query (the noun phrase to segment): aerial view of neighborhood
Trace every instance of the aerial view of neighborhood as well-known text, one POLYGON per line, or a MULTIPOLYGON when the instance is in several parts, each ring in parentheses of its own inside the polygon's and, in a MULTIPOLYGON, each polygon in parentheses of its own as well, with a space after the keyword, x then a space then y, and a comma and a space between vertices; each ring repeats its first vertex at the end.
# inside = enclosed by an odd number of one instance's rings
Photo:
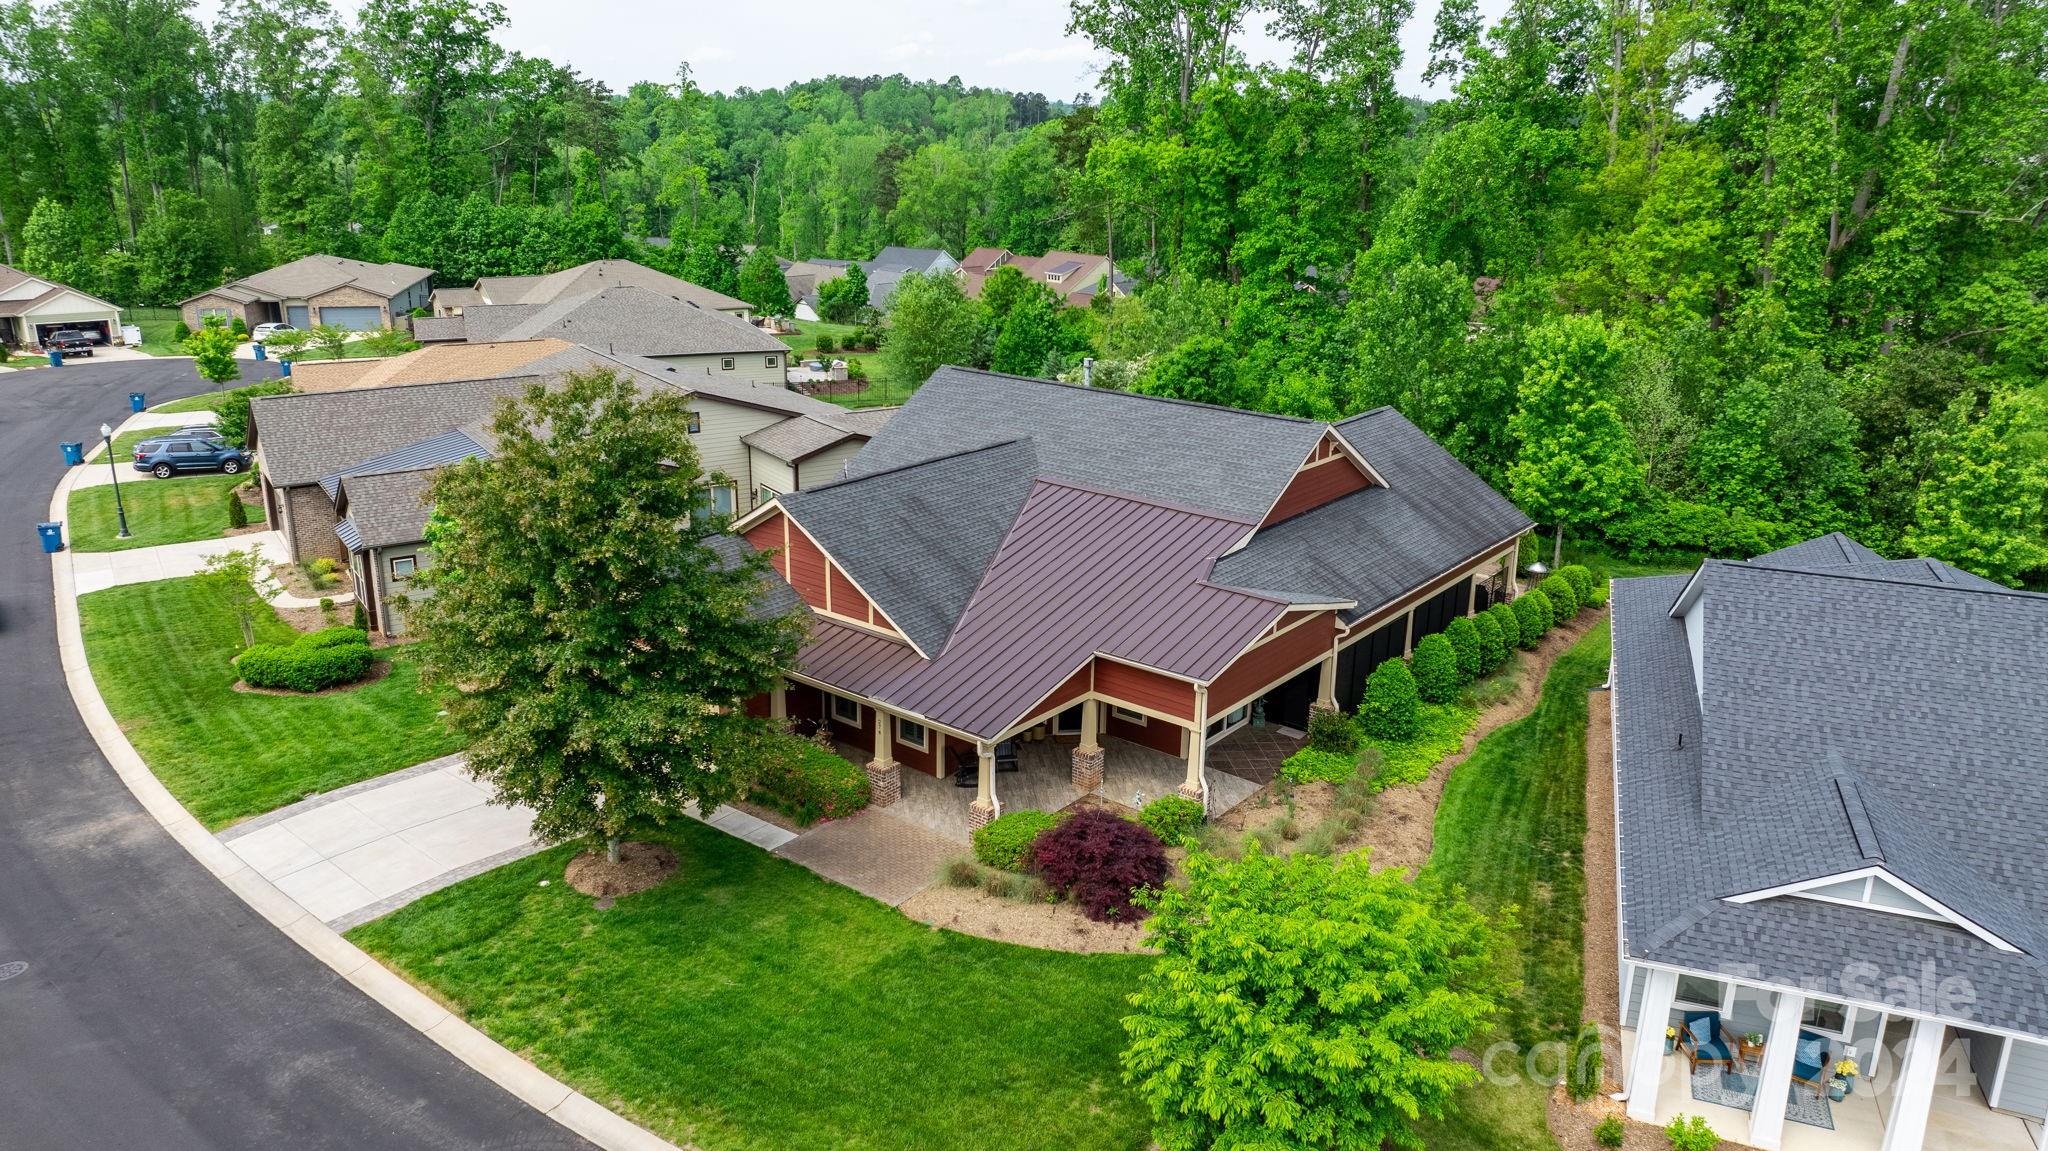
POLYGON ((2048 6, 2037 0, 813 0, 0 0, 0 1148, 31 1151, 2048 1151, 2048 6))

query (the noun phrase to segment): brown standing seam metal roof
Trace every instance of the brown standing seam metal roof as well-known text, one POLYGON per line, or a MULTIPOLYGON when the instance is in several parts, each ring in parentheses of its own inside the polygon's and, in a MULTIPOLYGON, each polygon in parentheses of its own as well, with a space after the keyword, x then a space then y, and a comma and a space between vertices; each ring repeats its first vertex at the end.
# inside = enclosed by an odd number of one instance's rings
POLYGON ((1217 556, 1245 533, 1247 522, 1054 481, 1037 480, 937 658, 921 661, 907 645, 821 619, 801 657, 808 675, 980 737, 996 737, 1098 653, 1198 682, 1216 677, 1287 610, 1282 600, 1210 584, 1206 577, 1217 556))

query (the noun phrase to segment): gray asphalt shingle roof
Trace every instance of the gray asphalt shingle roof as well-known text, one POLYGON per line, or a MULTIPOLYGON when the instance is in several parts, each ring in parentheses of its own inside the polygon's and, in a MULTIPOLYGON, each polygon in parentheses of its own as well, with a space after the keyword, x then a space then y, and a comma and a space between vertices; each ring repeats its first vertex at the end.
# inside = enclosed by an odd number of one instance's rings
POLYGON ((489 413, 497 399, 520 395, 544 377, 537 373, 499 379, 404 385, 319 393, 297 393, 252 398, 250 422, 270 483, 283 487, 314 483, 360 462, 419 443, 424 438, 463 426, 489 413))
POLYGON ((1392 408, 1380 408, 1343 422, 1337 429, 1388 483, 1356 492, 1259 531, 1244 548, 1218 561, 1213 577, 1218 583, 1286 595, 1295 602, 1354 601, 1341 615, 1350 623, 1533 526, 1523 513, 1392 408))
POLYGON ((941 367, 847 466, 848 479, 944 456, 1003 439, 1033 439, 1042 476, 1204 510, 1257 524, 1266 514, 1329 426, 1313 421, 954 367, 941 367))
POLYGON ((416 470, 433 467, 488 453, 478 440, 458 429, 436 435, 346 467, 321 479, 320 485, 330 498, 335 497, 343 480, 350 477, 416 470))
POLYGON ((433 467, 412 470, 348 476, 339 481, 338 510, 344 513, 356 538, 352 543, 345 534, 343 541, 353 550, 423 541, 430 508, 426 500, 434 474, 433 467))
POLYGON ((761 353, 787 353, 788 346, 738 317, 638 286, 617 286, 590 294, 567 296, 546 304, 494 305, 466 307, 463 317, 466 338, 473 342, 557 337, 619 354, 650 356, 761 353))
POLYGON ((201 295, 220 294, 239 296, 244 299, 284 299, 305 298, 345 285, 357 287, 387 298, 397 295, 432 274, 432 270, 398 263, 371 263, 321 254, 313 254, 231 282, 201 295))
POLYGON ((1613 668, 1624 934, 1628 955, 1711 972, 1754 965, 1758 978, 1864 1000, 1881 999, 1884 978, 1966 980, 1977 1003, 1945 1012, 2048 1037, 2048 865, 2041 856, 2040 812, 2048 807, 2048 776, 2038 765, 2048 734, 2038 664, 2048 645, 2048 598, 1902 569, 1851 542, 1823 538, 1746 563, 1709 563, 1702 572, 1702 690, 1696 690, 1684 623, 1670 614, 1688 576, 1616 581, 1613 668), (1873 866, 1880 866, 2022 951, 2009 953, 1947 923, 1789 897, 1732 905, 1725 898, 1873 866), (1878 965, 1874 992, 1842 986, 1861 963, 1878 965))

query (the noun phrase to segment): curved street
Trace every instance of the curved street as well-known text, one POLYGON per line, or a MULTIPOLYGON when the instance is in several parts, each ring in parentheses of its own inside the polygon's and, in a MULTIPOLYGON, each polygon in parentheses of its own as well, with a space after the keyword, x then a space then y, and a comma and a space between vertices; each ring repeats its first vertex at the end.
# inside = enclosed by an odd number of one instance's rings
MULTIPOLYGON (((61 476, 60 440, 94 440, 98 425, 125 419, 129 391, 144 391, 151 405, 209 390, 186 359, 167 359, 0 373, 0 642, 0 1094, 0 1148, 563 1148, 589 1145, 471 1070, 349 985, 257 915, 180 847, 141 809, 96 749, 66 690, 56 643, 51 572, 34 531, 61 476)), ((274 364, 244 363, 245 379, 276 373, 274 364)))

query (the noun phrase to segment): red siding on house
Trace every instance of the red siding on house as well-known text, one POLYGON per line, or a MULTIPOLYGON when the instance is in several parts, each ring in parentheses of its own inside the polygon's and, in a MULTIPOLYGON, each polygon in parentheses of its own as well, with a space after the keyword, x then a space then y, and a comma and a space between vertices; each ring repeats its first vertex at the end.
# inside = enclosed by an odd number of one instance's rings
MULTIPOLYGON (((892 755, 908 769, 927 774, 934 774, 933 765, 936 761, 935 751, 921 751, 911 745, 907 745, 896 740, 892 745, 892 755)), ((928 729, 927 743, 935 749, 942 741, 943 735, 937 731, 928 729)))
POLYGON ((1245 652, 1212 683, 1209 692, 1209 710, 1212 715, 1222 715, 1243 704, 1270 685, 1295 673, 1300 667, 1329 653, 1337 631, 1334 612, 1322 612, 1319 617, 1265 641, 1245 652))
MULTIPOLYGON (((835 738, 843 742, 852 745, 872 755, 874 748, 875 710, 863 703, 861 710, 861 723, 857 728, 834 718, 829 721, 835 738)), ((831 714, 829 703, 825 714, 831 714)))
POLYGON ((1162 674, 1109 659, 1098 659, 1096 663, 1095 684, 1097 692, 1112 699, 1126 702, 1150 710, 1192 721, 1194 714, 1194 692, 1192 684, 1162 674))
POLYGON ((1337 447, 1333 438, 1327 436, 1292 480, 1260 526, 1267 526, 1288 519, 1338 498, 1372 486, 1372 480, 1337 447))
POLYGON ((786 525, 786 518, 779 510, 745 533, 744 537, 756 550, 771 553, 771 561, 778 574, 788 579, 786 550, 784 546, 786 525))
POLYGON ((836 564, 830 564, 829 569, 830 590, 831 594, 830 607, 834 614, 864 622, 872 622, 876 614, 868 600, 836 564))
POLYGON ((772 701, 769 693, 761 693, 749 697, 744 701, 743 708, 744 714, 756 718, 768 718, 772 710, 772 701))
POLYGON ((1177 756, 1182 754, 1181 742, 1183 729, 1166 721, 1154 718, 1144 725, 1129 723, 1111 715, 1106 726, 1106 734, 1177 756))
POLYGON ((1093 661, 1091 660, 1055 689, 1036 707, 1027 719, 1042 721, 1045 717, 1056 714, 1072 704, 1091 690, 1093 682, 1093 661))
POLYGON ((820 549, 803 533, 793 529, 789 536, 789 582, 811 607, 823 611, 826 606, 827 568, 828 562, 820 549))

